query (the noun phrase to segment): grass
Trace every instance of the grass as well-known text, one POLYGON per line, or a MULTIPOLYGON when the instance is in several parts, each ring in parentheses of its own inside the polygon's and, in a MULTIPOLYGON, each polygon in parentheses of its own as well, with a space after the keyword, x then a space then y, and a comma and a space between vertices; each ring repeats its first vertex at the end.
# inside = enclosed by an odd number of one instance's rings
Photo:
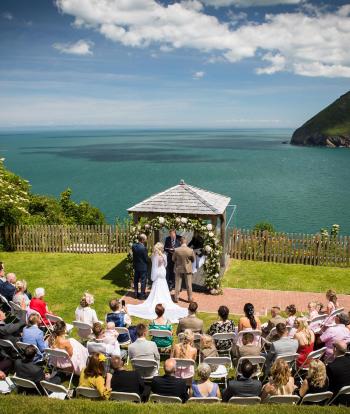
POLYGON ((231 264, 224 277, 223 283, 223 287, 228 287, 258 289, 286 290, 297 291, 324 292, 331 287, 338 293, 350 294, 350 268, 327 267, 290 264, 269 263, 253 261, 232 260, 231 264))
POLYGON ((194 405, 195 404, 188 405, 168 404, 164 405, 158 404, 138 404, 83 400, 79 399, 64 401, 48 399, 43 400, 41 397, 8 395, 9 396, 0 396, 0 410, 2 414, 13 414, 14 410, 18 414, 25 414, 29 413, 34 414, 86 414, 84 413, 94 414, 102 413, 106 414, 119 412, 117 414, 166 414, 184 414, 189 411, 193 414, 229 414, 233 412, 236 414, 278 414, 282 413, 287 414, 338 414, 348 412, 348 408, 344 407, 295 406, 282 405, 274 405, 240 406, 234 406, 227 404, 222 404, 206 405, 202 404, 194 405))

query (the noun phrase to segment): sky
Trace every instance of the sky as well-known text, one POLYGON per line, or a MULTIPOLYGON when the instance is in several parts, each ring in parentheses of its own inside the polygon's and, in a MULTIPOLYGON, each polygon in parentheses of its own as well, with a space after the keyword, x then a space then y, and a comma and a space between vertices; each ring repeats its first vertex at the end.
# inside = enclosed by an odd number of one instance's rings
POLYGON ((179 0, 0 0, 0 128, 58 127, 189 128, 295 128, 350 89, 350 2, 341 0, 179 0))

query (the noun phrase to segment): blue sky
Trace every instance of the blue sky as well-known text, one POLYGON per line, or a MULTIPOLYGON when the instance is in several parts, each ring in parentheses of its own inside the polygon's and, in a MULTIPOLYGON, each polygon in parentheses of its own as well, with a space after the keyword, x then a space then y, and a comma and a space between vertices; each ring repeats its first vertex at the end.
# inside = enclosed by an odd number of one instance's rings
POLYGON ((215 128, 296 127, 349 89, 350 67, 350 3, 346 1, 268 0, 198 0, 168 1, 138 0, 1 0, 0 6, 0 127, 73 126, 78 127, 211 127, 215 128))

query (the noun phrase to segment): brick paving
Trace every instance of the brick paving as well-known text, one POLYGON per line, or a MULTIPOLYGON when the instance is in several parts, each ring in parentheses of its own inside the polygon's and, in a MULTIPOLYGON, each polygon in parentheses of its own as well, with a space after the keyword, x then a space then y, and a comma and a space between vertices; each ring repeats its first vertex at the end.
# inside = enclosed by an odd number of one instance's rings
MULTIPOLYGON (((283 309, 290 304, 295 304, 298 311, 306 312, 308 302, 313 301, 317 301, 326 304, 325 294, 321 293, 292 291, 265 290, 255 289, 247 289, 223 288, 223 295, 216 296, 203 293, 193 292, 193 299, 199 304, 199 311, 208 312, 216 312, 219 306, 223 304, 229 307, 231 313, 236 314, 242 314, 244 304, 250 302, 254 304, 257 315, 266 315, 271 307, 277 305, 283 309)), ((340 304, 346 311, 350 311, 350 295, 339 294, 338 299, 340 304)), ((124 297, 126 303, 136 304, 141 302, 133 298, 133 292, 128 292, 124 297)), ((179 305, 183 307, 187 307, 187 291, 182 291, 180 295, 179 305)))

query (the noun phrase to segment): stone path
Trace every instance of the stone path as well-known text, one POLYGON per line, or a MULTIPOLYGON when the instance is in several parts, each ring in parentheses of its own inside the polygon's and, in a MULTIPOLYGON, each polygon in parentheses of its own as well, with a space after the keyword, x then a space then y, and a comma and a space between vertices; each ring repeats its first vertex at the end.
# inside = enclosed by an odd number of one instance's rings
MULTIPOLYGON (((287 305, 294 304, 298 311, 306 312, 308 302, 313 301, 317 301, 326 304, 325 294, 321 293, 307 292, 270 290, 246 289, 224 288, 223 295, 214 296, 202 293, 194 293, 193 297, 199 306, 199 311, 208 312, 216 312, 219 306, 223 304, 229 307, 231 313, 236 314, 242 314, 244 304, 250 302, 254 304, 257 315, 266 315, 271 307, 276 305, 281 307, 284 310, 287 305)), ((350 295, 339 294, 338 299, 340 304, 346 311, 350 311, 350 295)), ((182 291, 180 295, 179 305, 183 307, 187 307, 187 291, 182 291)), ((133 292, 128 292, 124 297, 127 304, 129 303, 136 304, 141 302, 133 298, 133 292)))

